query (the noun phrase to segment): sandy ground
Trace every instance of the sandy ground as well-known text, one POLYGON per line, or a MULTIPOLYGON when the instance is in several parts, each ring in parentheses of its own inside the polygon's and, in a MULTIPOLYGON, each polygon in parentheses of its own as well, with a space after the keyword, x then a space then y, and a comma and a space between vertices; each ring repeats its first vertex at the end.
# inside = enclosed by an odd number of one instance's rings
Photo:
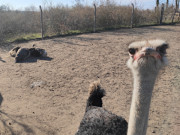
POLYGON ((46 49, 49 57, 45 59, 29 59, 22 63, 14 63, 14 59, 8 55, 9 49, 0 49, 0 91, 3 97, 2 105, 0 102, 0 135, 74 135, 77 130, 84 113, 88 91, 89 84, 94 81, 99 77, 103 86, 107 92, 107 96, 103 100, 105 108, 123 117, 128 121, 132 90, 132 75, 126 64, 128 57, 127 49, 128 43, 138 40, 147 39, 158 38, 167 40, 171 46, 168 50, 169 66, 161 72, 157 80, 153 95, 150 113, 147 135, 178 135, 180 132, 180 26, 159 26, 129 29, 125 29, 114 31, 90 34, 86 34, 61 38, 57 38, 41 41, 33 41, 26 43, 13 45, 15 46, 30 47, 35 43, 39 47, 46 49))

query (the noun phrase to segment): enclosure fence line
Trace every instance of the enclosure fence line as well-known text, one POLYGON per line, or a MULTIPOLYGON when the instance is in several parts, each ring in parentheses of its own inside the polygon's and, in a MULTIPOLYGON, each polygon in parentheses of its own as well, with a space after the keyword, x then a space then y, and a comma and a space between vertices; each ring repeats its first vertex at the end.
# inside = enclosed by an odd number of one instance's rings
POLYGON ((161 4, 157 3, 155 10, 148 10, 138 9, 133 3, 128 6, 124 6, 113 4, 104 4, 98 6, 95 4, 91 6, 76 5, 70 8, 59 5, 55 6, 44 7, 44 10, 40 4, 39 10, 31 9, 23 11, 18 11, 20 10, 15 11, 10 9, 4 9, 0 7, 0 43, 22 42, 27 41, 33 39, 37 39, 41 38, 42 40, 46 38, 51 37, 70 34, 70 35, 75 34, 81 33, 103 31, 103 30, 125 28, 133 28, 141 26, 159 25, 166 24, 175 23, 180 21, 180 13, 178 9, 173 5, 171 6, 167 4, 161 4))

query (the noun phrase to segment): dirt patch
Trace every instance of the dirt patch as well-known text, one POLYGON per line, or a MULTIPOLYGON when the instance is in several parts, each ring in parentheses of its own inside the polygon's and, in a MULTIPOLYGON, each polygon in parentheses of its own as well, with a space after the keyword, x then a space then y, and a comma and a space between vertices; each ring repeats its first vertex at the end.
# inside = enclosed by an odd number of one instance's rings
POLYGON ((157 80, 153 95, 150 113, 148 131, 147 135, 178 135, 180 127, 180 108, 179 104, 180 100, 180 58, 180 26, 155 26, 149 27, 130 29, 126 29, 115 31, 81 35, 57 38, 41 41, 34 41, 17 45, 24 47, 31 47, 33 43, 39 47, 47 50, 50 59, 38 59, 26 61, 22 63, 14 63, 14 59, 8 55, 7 50, 1 50, 0 59, 0 91, 3 97, 3 101, 0 108, 0 134, 5 135, 19 135, 23 134, 34 135, 74 135, 77 130, 84 113, 88 91, 89 84, 98 78, 101 79, 102 85, 107 92, 106 96, 103 100, 105 108, 123 117, 128 121, 132 90, 132 76, 130 71, 126 66, 126 62, 128 58, 127 47, 130 42, 143 39, 147 39, 158 38, 167 40, 170 44, 170 48, 168 51, 169 65, 166 69, 162 71, 157 80))

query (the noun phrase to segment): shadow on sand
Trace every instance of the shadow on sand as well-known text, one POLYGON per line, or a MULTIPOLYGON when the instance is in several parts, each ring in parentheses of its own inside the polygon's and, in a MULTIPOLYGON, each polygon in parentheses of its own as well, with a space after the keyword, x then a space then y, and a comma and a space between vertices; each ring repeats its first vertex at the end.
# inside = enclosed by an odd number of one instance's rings
POLYGON ((0 56, 0 61, 4 63, 6 63, 6 61, 4 61, 0 56))
POLYGON ((30 57, 22 61, 16 63, 34 63, 38 61, 39 60, 50 61, 54 58, 48 57, 30 57))
MULTIPOLYGON (((19 115, 14 115, 8 114, 1 110, 1 107, 0 110, 0 135, 4 135, 8 134, 9 135, 16 135, 23 134, 30 135, 34 135, 37 133, 28 125, 18 121, 17 119, 18 119, 22 121, 24 117, 28 117, 27 116, 19 115)), ((53 135, 57 134, 55 132, 50 130, 47 128, 42 128, 41 125, 39 123, 40 127, 36 126, 33 127, 37 129, 44 134, 49 134, 53 135)), ((0 108, 3 101, 3 98, 0 92, 0 108)), ((49 127, 51 126, 47 125, 45 126, 49 127)))
MULTIPOLYGON (((34 134, 34 132, 29 126, 19 122, 14 119, 10 116, 4 112, 0 110, 0 122, 4 129, 5 129, 4 133, 3 132, 4 131, 0 130, 0 134, 3 133, 2 134, 6 134, 8 131, 8 134, 11 133, 9 134, 13 135, 17 134, 17 132, 13 130, 12 125, 12 123, 17 125, 21 127, 22 129, 23 127, 24 132, 32 134, 34 134)), ((0 92, 0 107, 3 101, 3 98, 0 92)))
POLYGON ((0 92, 0 106, 1 106, 3 99, 2 95, 1 94, 0 92))
POLYGON ((128 36, 132 35, 130 36, 135 35, 143 35, 147 33, 152 33, 152 31, 155 32, 162 32, 173 31, 171 32, 175 31, 169 28, 159 27, 154 26, 150 26, 148 27, 140 27, 131 29, 125 28, 127 29, 121 29, 114 31, 114 30, 108 33, 108 34, 115 35, 124 35, 128 36))

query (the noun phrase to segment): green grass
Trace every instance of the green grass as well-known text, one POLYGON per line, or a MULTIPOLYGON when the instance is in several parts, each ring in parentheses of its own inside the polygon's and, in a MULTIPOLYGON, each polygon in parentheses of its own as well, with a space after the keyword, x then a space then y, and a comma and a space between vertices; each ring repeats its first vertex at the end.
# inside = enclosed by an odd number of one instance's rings
POLYGON ((11 43, 12 42, 25 42, 31 40, 37 39, 41 38, 41 33, 36 33, 32 34, 24 34, 20 35, 7 39, 7 42, 11 43))
POLYGON ((68 34, 66 35, 71 34, 80 34, 85 32, 78 30, 70 30, 72 31, 67 31, 69 32, 65 33, 65 35, 68 34))
MULTIPOLYGON (((13 37, 7 39, 6 41, 7 43, 11 43, 16 42, 16 43, 27 42, 31 40, 35 40, 43 38, 42 37, 41 33, 32 33, 30 34, 22 34, 17 36, 13 36, 13 37)), ((60 33, 46 34, 44 37, 44 39, 49 38, 58 37, 62 36, 75 35, 79 34, 86 33, 85 31, 75 30, 70 30, 72 31, 67 31, 67 32, 62 34, 60 33)))
MULTIPOLYGON (((15 36, 12 37, 6 40, 7 43, 11 43, 15 42, 18 43, 27 42, 31 40, 40 40, 41 38, 41 33, 32 33, 28 34, 23 34, 15 36)), ((71 30, 64 33, 56 33, 46 34, 44 37, 44 39, 52 38, 57 37, 68 36, 81 34, 86 33, 91 33, 94 31, 91 29, 87 29, 89 30, 71 30)), ((130 28, 130 26, 116 25, 117 26, 106 27, 100 28, 100 27, 96 29, 96 32, 100 32, 104 31, 115 30, 125 28, 130 28)), ((144 24, 134 26, 134 28, 141 27, 154 26, 159 25, 161 24, 153 23, 154 22, 150 23, 144 24)), ((161 25, 167 25, 172 24, 171 22, 165 22, 161 25)))

